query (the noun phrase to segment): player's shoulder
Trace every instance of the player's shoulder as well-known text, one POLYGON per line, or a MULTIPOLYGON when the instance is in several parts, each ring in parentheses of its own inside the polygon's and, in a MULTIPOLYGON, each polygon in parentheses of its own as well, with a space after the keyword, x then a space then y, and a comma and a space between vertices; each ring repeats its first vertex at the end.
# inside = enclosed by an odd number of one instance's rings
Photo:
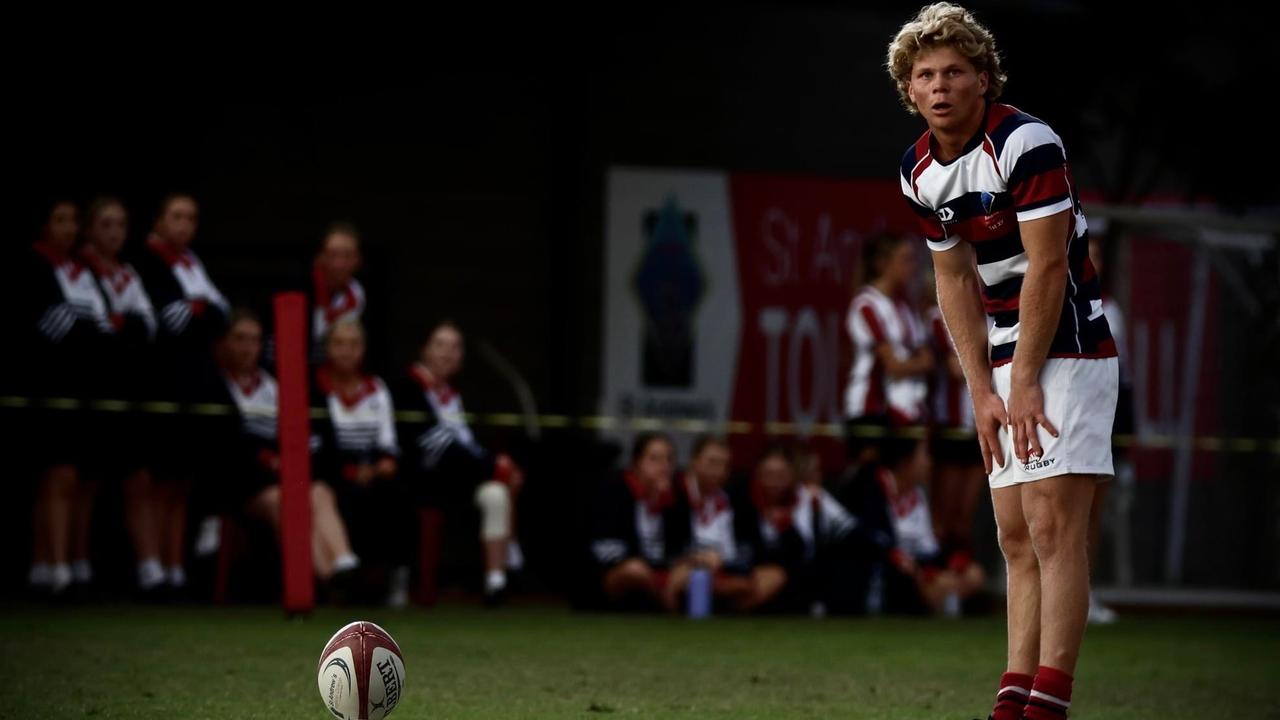
POLYGON ((900 171, 903 178, 910 182, 914 171, 921 161, 928 157, 930 146, 930 132, 926 130, 921 136, 907 148, 902 158, 900 171))
POLYGON ((261 384, 266 388, 267 388, 269 393, 274 394, 278 393, 278 383, 272 374, 264 368, 258 367, 258 377, 261 384))
POLYGON ((368 380, 371 384, 375 393, 381 396, 388 401, 392 398, 387 384, 381 376, 374 374, 368 375, 368 380))
POLYGON ((868 306, 875 310, 879 311, 887 306, 889 310, 892 310, 892 300, 888 298, 869 284, 864 286, 855 293, 851 302, 851 309, 856 311, 865 306, 868 306))
POLYGON ((1011 105, 997 103, 993 103, 988 111, 986 132, 993 145, 997 156, 1001 155, 1011 138, 1017 137, 1022 141, 1018 144, 1035 145, 1057 141, 1057 136, 1049 125, 1044 121, 1011 105))

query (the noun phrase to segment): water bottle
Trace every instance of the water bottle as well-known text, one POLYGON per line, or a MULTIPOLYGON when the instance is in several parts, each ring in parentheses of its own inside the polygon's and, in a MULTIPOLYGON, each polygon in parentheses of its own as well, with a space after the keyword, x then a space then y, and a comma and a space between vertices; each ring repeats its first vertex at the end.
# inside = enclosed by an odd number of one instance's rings
POLYGON ((955 592, 949 592, 944 599, 943 612, 944 616, 948 618, 958 618, 962 616, 962 605, 960 596, 955 592))
POLYGON ((866 603, 867 614, 873 616, 882 614, 883 610, 884 594, 884 587, 883 568, 882 564, 877 562, 873 567, 870 579, 866 603))
POLYGON ((687 589, 687 616, 692 619, 699 619, 707 617, 711 614, 712 602, 712 576, 711 571, 705 568, 695 568, 690 573, 687 589))

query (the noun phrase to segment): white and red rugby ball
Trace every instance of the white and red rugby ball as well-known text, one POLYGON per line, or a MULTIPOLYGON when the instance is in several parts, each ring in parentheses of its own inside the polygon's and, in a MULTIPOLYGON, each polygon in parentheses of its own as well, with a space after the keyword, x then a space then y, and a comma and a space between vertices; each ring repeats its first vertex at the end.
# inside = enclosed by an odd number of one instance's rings
POLYGON ((328 642, 322 652, 318 669, 318 685, 321 696, 332 717, 342 720, 381 720, 391 713, 402 697, 405 674, 403 658, 399 647, 385 630, 370 621, 355 621, 338 630, 328 642))

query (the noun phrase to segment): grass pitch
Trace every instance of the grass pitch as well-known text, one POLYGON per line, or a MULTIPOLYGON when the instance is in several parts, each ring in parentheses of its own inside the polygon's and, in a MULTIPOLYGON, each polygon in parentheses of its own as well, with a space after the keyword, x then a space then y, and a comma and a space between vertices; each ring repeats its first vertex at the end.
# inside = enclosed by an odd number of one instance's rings
MULTIPOLYGON (((954 621, 899 619, 812 620, 800 618, 720 619, 692 622, 679 618, 579 614, 553 608, 510 608, 492 612, 455 606, 431 611, 321 610, 306 620, 287 620, 272 608, 45 608, 0 606, 0 718, 322 719, 328 716, 315 684, 316 664, 323 644, 338 627, 355 618, 377 621, 395 637, 406 656, 406 693, 391 717, 401 720, 420 718, 834 718, 901 719, 985 717, 1002 666, 1003 618, 954 621)), ((1280 624, 1273 618, 1125 618, 1116 626, 1088 629, 1071 715, 1073 719, 1280 718, 1280 624)))

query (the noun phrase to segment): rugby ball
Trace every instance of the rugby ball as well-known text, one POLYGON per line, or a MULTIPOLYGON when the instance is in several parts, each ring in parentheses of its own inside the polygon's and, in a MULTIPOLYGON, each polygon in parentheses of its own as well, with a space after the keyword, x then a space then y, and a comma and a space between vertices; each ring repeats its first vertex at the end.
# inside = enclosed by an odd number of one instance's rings
POLYGON ((355 621, 338 630, 325 645, 318 667, 318 685, 320 694, 331 716, 340 720, 380 720, 390 714, 402 697, 405 670, 400 648, 385 630, 370 621, 355 621))

